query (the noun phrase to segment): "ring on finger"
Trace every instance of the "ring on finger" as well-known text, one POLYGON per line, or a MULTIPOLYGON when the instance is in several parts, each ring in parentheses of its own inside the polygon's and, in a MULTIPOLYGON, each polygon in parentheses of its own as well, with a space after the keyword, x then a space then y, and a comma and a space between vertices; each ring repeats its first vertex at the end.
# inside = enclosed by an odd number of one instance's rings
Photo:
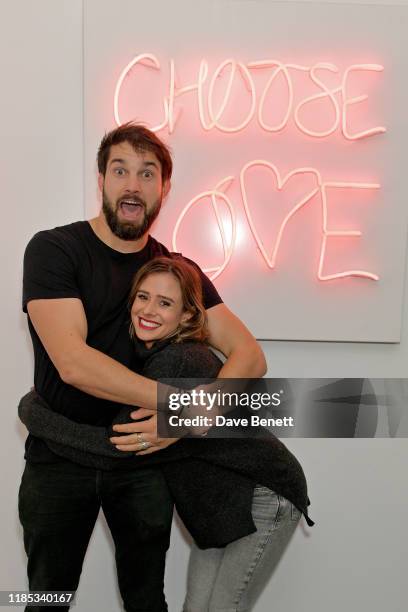
POLYGON ((144 450, 152 446, 152 444, 147 441, 144 440, 139 443, 139 445, 141 450, 144 450))
POLYGON ((139 432, 137 432, 136 435, 139 447, 140 447, 140 450, 144 450, 148 448, 153 445, 151 443, 145 440, 144 441, 143 435, 139 432))

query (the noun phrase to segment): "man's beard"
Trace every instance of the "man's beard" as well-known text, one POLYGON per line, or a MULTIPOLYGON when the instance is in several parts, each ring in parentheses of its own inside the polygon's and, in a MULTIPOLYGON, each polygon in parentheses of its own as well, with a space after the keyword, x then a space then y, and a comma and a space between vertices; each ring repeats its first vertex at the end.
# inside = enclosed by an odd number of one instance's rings
POLYGON ((133 223, 130 221, 122 221, 119 219, 118 212, 120 204, 118 202, 115 209, 112 203, 107 197, 103 190, 102 204, 102 208, 105 218, 110 229, 114 235, 123 240, 130 241, 137 240, 143 237, 149 230, 159 213, 161 208, 162 198, 156 201, 150 211, 147 211, 145 202, 138 198, 138 200, 143 207, 144 211, 143 220, 133 223))

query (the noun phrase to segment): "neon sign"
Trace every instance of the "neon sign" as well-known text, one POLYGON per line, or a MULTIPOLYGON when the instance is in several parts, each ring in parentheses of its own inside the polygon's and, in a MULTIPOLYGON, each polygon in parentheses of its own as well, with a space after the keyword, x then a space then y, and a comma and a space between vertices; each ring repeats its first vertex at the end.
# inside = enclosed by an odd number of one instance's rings
MULTIPOLYGON (((325 275, 323 270, 326 258, 326 250, 328 239, 335 237, 343 237, 352 238, 361 236, 362 232, 358 230, 328 229, 328 189, 379 189, 380 185, 376 183, 365 183, 333 181, 324 181, 318 171, 313 168, 298 168, 290 172, 282 178, 276 166, 264 160, 255 160, 248 163, 240 170, 240 188, 247 221, 256 244, 267 266, 271 269, 275 268, 283 235, 289 222, 299 210, 313 200, 314 196, 319 195, 322 209, 321 243, 317 277, 320 281, 327 281, 340 278, 353 277, 365 278, 375 281, 379 281, 379 275, 369 271, 352 269, 325 275), (278 191, 282 190, 287 182, 294 176, 308 174, 315 178, 316 186, 295 203, 280 225, 271 257, 269 256, 264 243, 260 236, 253 218, 246 188, 246 174, 248 170, 255 167, 265 167, 272 172, 276 180, 278 191)), ((233 253, 236 240, 236 216, 232 202, 225 193, 234 179, 233 175, 220 180, 212 190, 203 191, 189 201, 180 214, 174 227, 172 238, 172 247, 174 251, 178 251, 177 238, 181 224, 187 213, 194 205, 209 198, 215 215, 222 246, 224 258, 222 265, 204 269, 213 281, 227 268, 233 253), (231 236, 227 238, 224 224, 221 218, 218 206, 218 199, 222 200, 227 206, 231 225, 231 236)))
MULTIPOLYGON (((299 131, 303 134, 315 138, 326 138, 338 130, 346 140, 353 141, 383 133, 387 130, 382 125, 359 131, 352 131, 350 125, 349 108, 368 100, 368 95, 349 97, 348 90, 350 75, 354 72, 381 72, 385 68, 378 64, 352 64, 344 70, 339 85, 333 88, 329 87, 322 76, 324 73, 339 74, 341 70, 335 64, 319 62, 309 66, 287 63, 274 59, 268 59, 245 63, 229 58, 219 64, 209 80, 209 64, 205 58, 200 61, 195 82, 188 85, 180 86, 176 74, 176 65, 174 59, 169 60, 168 87, 162 98, 163 108, 163 116, 161 122, 151 128, 155 132, 167 128, 169 134, 173 133, 182 113, 182 106, 176 109, 176 101, 188 94, 195 94, 190 100, 196 100, 200 125, 204 131, 217 130, 224 133, 236 133, 245 129, 255 118, 260 128, 266 132, 272 133, 282 131, 288 124, 290 116, 299 131), (267 97, 280 74, 284 78, 288 94, 286 109, 283 119, 275 125, 268 124, 264 116, 267 97), (229 126, 222 122, 222 118, 231 99, 233 83, 238 77, 242 80, 248 95, 248 107, 241 121, 237 125, 229 126), (307 126, 302 115, 306 107, 326 99, 335 112, 332 124, 327 130, 316 131, 307 126), (315 94, 304 98, 294 107, 294 86, 293 73, 301 71, 306 74, 319 91, 315 94), (214 90, 218 79, 227 70, 229 74, 222 100, 216 107, 214 90), (273 70, 260 94, 257 90, 252 72, 267 69, 273 70), (208 93, 204 92, 208 83, 208 93)), ((135 56, 123 69, 117 81, 114 94, 114 117, 118 126, 122 123, 119 109, 121 92, 124 81, 136 67, 161 71, 161 66, 157 57, 149 52, 135 56)))
MULTIPOLYGON (((163 113, 159 122, 151 128, 155 132, 166 129, 172 135, 180 124, 182 113, 188 103, 193 106, 204 134, 214 130, 224 134, 243 132, 251 123, 256 123, 264 135, 283 132, 290 122, 301 135, 320 140, 337 133, 347 143, 386 133, 386 127, 379 125, 358 130, 352 121, 351 109, 368 100, 368 94, 354 96, 350 93, 352 75, 382 73, 384 66, 374 63, 356 63, 341 69, 333 63, 317 62, 310 66, 283 62, 276 59, 265 59, 245 63, 229 57, 218 64, 211 74, 208 61, 202 58, 196 67, 193 82, 180 84, 174 59, 169 59, 167 81, 161 96, 163 113), (327 103, 332 118, 330 124, 319 130, 310 125, 310 109, 323 102, 327 103), (243 93, 238 100, 243 102, 243 111, 238 104, 239 119, 234 118, 235 124, 227 125, 228 110, 234 103, 233 88, 238 82, 243 86, 243 93), (273 107, 270 100, 279 101, 282 116, 274 123, 266 119, 267 110, 273 107), (302 75, 308 82, 308 95, 299 96, 297 76, 302 75), (276 85, 278 79, 284 83, 284 98, 276 96, 276 85), (261 89, 256 74, 264 76, 261 89), (310 96, 310 87, 318 91, 310 96)), ((267 267, 272 270, 276 268, 283 237, 294 216, 306 206, 320 205, 320 250, 316 274, 318 281, 329 281, 342 278, 355 277, 378 281, 380 277, 374 272, 355 268, 326 273, 327 246, 331 239, 340 237, 354 240, 363 235, 360 230, 328 227, 329 190, 379 190, 381 185, 377 182, 353 181, 329 181, 322 178, 321 172, 312 167, 298 167, 282 176, 275 165, 264 159, 254 159, 243 166, 239 173, 240 196, 245 214, 245 219, 256 247, 267 267), (280 193, 293 177, 305 176, 313 178, 313 186, 291 203, 291 208, 277 226, 277 235, 271 248, 266 245, 259 232, 248 195, 247 172, 260 168, 267 170, 280 193)), ((176 220, 172 236, 172 247, 177 252, 180 229, 189 211, 198 204, 210 202, 217 226, 223 254, 222 265, 204 268, 213 280, 222 274, 230 263, 237 241, 237 215, 231 198, 227 193, 236 176, 230 175, 219 181, 214 188, 200 192, 187 203, 176 220), (231 230, 227 231, 220 210, 222 206, 231 230)), ((116 84, 113 103, 115 120, 118 125, 122 123, 120 112, 122 90, 125 79, 131 75, 138 79, 145 70, 163 71, 159 59, 154 54, 143 53, 134 57, 122 70, 116 84)), ((267 205, 276 206, 272 196, 267 205)), ((138 87, 138 99, 143 88, 138 87)))

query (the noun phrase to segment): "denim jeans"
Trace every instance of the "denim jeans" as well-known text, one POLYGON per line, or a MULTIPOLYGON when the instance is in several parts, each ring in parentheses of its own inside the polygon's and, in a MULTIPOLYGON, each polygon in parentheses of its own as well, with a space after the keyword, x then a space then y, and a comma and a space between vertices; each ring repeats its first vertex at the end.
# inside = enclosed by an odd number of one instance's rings
MULTIPOLYGON (((68 591, 77 591, 83 562, 91 534, 101 506, 114 541, 119 586, 126 612, 162 612, 167 611, 163 590, 165 557, 169 544, 173 505, 166 483, 160 470, 153 468, 128 471, 103 472, 65 461, 51 464, 35 464, 27 462, 20 487, 19 498, 19 513, 24 532, 24 543, 28 558, 29 590, 68 591)), ((28 612, 57 610, 61 612, 69 607, 50 607, 39 606, 26 608, 28 612)))
POLYGON ((183 612, 246 612, 252 610, 255 601, 263 589, 282 555, 298 524, 301 514, 289 501, 263 486, 257 486, 254 491, 252 514, 257 531, 230 544, 223 548, 201 549, 193 545, 189 563, 187 592, 183 612))

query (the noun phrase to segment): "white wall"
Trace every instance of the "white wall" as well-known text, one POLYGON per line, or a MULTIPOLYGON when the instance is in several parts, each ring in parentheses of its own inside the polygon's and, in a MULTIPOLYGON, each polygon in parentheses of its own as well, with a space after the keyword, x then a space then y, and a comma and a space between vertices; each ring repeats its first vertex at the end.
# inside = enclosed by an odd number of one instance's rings
MULTIPOLYGON (((31 346, 20 307, 22 254, 28 238, 37 230, 83 218, 82 149, 82 0, 16 0, 1 3, 2 111, 0 115, 3 139, 2 157, 3 234, 1 244, 4 275, 2 309, 2 385, 5 402, 1 444, 2 480, 1 563, 0 590, 25 589, 25 560, 16 508, 16 497, 23 464, 22 456, 24 433, 16 418, 16 401, 32 383, 31 346)), ((406 440, 291 440, 289 445, 301 461, 308 476, 313 517, 317 523, 313 530, 299 529, 277 572, 257 606, 256 611, 307 612, 381 611, 400 612, 406 608, 407 595, 404 567, 408 542, 406 523, 408 496, 406 473, 408 445, 406 440)), ((271 376, 353 376, 408 377, 408 301, 405 295, 403 335, 400 345, 278 342, 264 343, 271 376)), ((119 610, 110 538, 102 518, 98 523, 87 557, 76 608, 80 612, 96 609, 105 612, 119 610)), ((168 563, 167 588, 171 611, 180 609, 188 550, 181 532, 176 528, 168 563)), ((149 8, 140 3, 144 15, 149 8)))
POLYGON ((32 2, 18 0, 12 3, 1 2, 0 36, 2 85, 1 89, 2 181, 2 260, 3 286, 1 306, 2 346, 1 360, 3 403, 2 442, 0 446, 2 473, 2 542, 0 590, 25 588, 25 564, 21 532, 17 514, 17 492, 23 467, 23 452, 24 430, 16 418, 17 399, 32 385, 33 373, 30 341, 21 307, 22 257, 26 243, 35 231, 73 221, 83 216, 82 154, 82 34, 81 30, 82 0, 36 0, 32 2))

